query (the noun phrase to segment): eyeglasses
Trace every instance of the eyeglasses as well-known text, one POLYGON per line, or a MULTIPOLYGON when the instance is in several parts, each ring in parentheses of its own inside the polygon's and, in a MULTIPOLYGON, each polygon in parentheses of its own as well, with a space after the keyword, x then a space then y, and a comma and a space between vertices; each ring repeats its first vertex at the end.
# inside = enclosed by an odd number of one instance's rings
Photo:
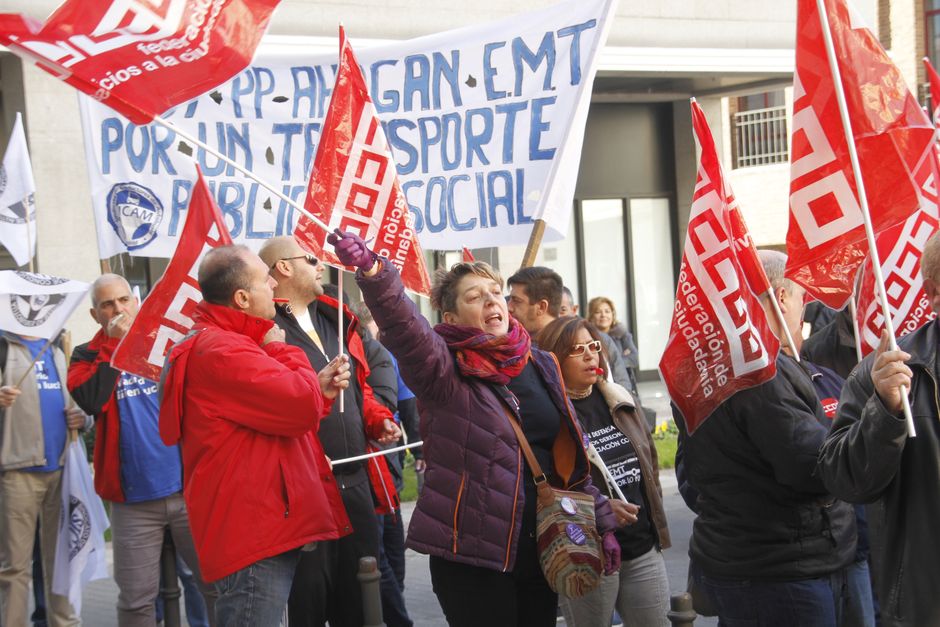
POLYGON ((601 349, 601 343, 598 339, 585 343, 574 344, 568 353, 568 357, 576 357, 583 356, 587 352, 594 354, 599 353, 601 349))
POLYGON ((300 259, 305 259, 308 264, 315 267, 319 264, 319 260, 312 254, 308 254, 278 259, 271 267, 272 270, 276 266, 277 262, 282 261, 300 259))

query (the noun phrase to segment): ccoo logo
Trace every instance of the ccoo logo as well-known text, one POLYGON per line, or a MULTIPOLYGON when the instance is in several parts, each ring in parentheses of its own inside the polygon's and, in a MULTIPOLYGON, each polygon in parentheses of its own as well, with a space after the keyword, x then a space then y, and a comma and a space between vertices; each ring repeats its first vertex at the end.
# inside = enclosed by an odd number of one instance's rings
POLYGON ((158 228, 162 220, 164 211, 162 205, 152 191, 136 183, 125 182, 114 185, 108 195, 106 200, 109 223, 128 250, 140 249, 156 237, 158 228))

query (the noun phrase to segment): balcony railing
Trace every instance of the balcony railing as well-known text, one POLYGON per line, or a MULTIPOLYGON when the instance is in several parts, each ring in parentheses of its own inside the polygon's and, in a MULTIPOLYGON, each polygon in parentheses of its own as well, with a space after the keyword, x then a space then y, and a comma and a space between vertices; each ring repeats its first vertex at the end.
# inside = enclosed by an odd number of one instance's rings
POLYGON ((767 108, 734 113, 735 167, 739 168, 778 163, 786 163, 788 159, 788 137, 785 105, 767 108))

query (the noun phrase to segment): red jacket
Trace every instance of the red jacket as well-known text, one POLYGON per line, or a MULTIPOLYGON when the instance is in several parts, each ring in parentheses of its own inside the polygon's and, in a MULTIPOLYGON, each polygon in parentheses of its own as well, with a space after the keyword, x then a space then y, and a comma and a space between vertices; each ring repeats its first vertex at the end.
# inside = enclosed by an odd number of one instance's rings
POLYGON ((192 533, 204 579, 213 582, 253 563, 314 541, 334 539, 352 531, 336 485, 316 433, 321 418, 328 413, 331 403, 323 398, 317 376, 303 352, 282 342, 259 344, 273 323, 229 308, 203 302, 195 309, 196 332, 173 348, 165 369, 159 431, 165 444, 181 444, 184 473, 184 492, 192 533))
POLYGON ((116 502, 125 502, 125 497, 121 483, 120 462, 120 421, 115 393, 119 372, 110 366, 111 356, 120 339, 106 336, 100 329, 90 342, 79 346, 74 349, 68 370, 67 386, 73 398, 82 410, 96 418, 96 433, 93 460, 95 472, 94 481, 96 492, 104 499, 116 502))

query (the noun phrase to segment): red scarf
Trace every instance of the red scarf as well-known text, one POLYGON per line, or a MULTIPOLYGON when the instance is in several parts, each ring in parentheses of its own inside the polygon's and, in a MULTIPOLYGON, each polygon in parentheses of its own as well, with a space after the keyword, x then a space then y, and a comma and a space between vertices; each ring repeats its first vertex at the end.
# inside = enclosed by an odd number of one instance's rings
POLYGON ((455 352, 459 370, 464 376, 477 378, 504 386, 522 371, 527 363, 530 355, 531 339, 524 327, 510 316, 508 333, 501 336, 495 336, 476 327, 443 323, 435 326, 435 330, 446 342, 451 351, 455 352))

